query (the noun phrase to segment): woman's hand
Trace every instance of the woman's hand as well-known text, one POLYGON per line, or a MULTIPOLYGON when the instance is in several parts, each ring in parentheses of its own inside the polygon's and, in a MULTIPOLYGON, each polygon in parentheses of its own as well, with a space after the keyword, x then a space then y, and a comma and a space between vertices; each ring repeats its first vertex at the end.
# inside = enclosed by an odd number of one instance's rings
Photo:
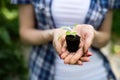
POLYGON ((93 55, 92 54, 92 53, 88 51, 88 50, 91 45, 94 38, 94 28, 90 25, 77 25, 74 29, 73 27, 73 31, 76 31, 77 32, 77 36, 78 34, 81 38, 81 39, 80 43, 79 48, 76 52, 72 53, 68 52, 66 48, 66 44, 65 42, 62 48, 62 51, 61 58, 64 59, 64 62, 70 64, 82 64, 82 62, 89 62, 89 56, 93 55))
POLYGON ((86 53, 90 47, 94 39, 95 35, 95 28, 94 30, 93 26, 85 24, 81 24, 83 25, 78 25, 72 29, 75 30, 78 34, 79 36, 80 34, 81 40, 81 44, 83 45, 83 49, 84 53, 86 53))
POLYGON ((53 35, 53 45, 58 54, 61 55, 62 53, 61 49, 62 49, 63 44, 65 41, 66 30, 59 28, 57 29, 55 29, 53 35))
POLYGON ((73 53, 68 52, 66 48, 66 43, 65 38, 66 34, 66 30, 59 28, 61 29, 57 29, 54 31, 53 42, 54 47, 59 55, 64 61, 65 63, 74 64, 82 64, 82 62, 89 62, 89 56, 91 56, 91 53, 90 52, 86 52, 86 55, 83 56, 83 52, 84 54, 82 45, 81 43, 80 48, 77 52, 73 53))

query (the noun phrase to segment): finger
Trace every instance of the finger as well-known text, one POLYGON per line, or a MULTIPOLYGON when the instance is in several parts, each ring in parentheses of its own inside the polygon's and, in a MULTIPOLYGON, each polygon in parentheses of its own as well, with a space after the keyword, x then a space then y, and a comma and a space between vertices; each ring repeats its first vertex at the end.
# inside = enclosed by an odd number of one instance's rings
POLYGON ((61 44, 59 42, 55 42, 54 40, 53 45, 55 47, 56 51, 60 56, 61 53, 61 44))
POLYGON ((89 62, 90 61, 89 57, 82 57, 81 56, 80 61, 85 62, 89 62))
POLYGON ((88 57, 92 56, 92 52, 89 52, 88 49, 86 53, 83 53, 85 54, 81 56, 83 57, 88 57))
POLYGON ((69 53, 69 55, 64 59, 64 63, 67 64, 71 63, 70 62, 70 59, 73 57, 74 53, 69 53))
POLYGON ((60 39, 55 42, 56 44, 55 43, 56 50, 59 54, 59 56, 62 52, 62 46, 65 40, 65 37, 63 36, 61 36, 60 39))
POLYGON ((87 57, 92 56, 92 52, 87 51, 89 52, 86 53, 86 56, 89 56, 87 57))
POLYGON ((79 60, 79 62, 78 60, 76 64, 81 65, 83 65, 83 62, 79 60))
POLYGON ((81 38, 80 41, 79 48, 80 46, 80 48, 84 46, 84 42, 81 38))
POLYGON ((86 38, 84 44, 84 52, 86 53, 91 45, 92 43, 92 37, 90 36, 86 36, 86 38))
POLYGON ((80 59, 83 54, 83 51, 81 47, 79 50, 78 48, 78 50, 73 56, 70 60, 70 64, 74 64, 80 59))
POLYGON ((62 48, 62 52, 65 52, 66 50, 67 44, 66 46, 66 41, 64 41, 62 48))
POLYGON ((69 55, 69 52, 67 51, 61 54, 61 58, 64 59, 69 55))

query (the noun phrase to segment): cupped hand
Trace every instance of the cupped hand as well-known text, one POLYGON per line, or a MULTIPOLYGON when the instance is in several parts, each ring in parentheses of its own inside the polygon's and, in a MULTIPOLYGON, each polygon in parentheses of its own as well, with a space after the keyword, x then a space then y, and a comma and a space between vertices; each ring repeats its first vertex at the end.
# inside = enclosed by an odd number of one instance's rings
POLYGON ((77 25, 76 28, 75 26, 73 30, 77 32, 77 34, 81 37, 80 41, 81 39, 80 43, 79 48, 76 52, 71 53, 67 51, 66 47, 66 43, 63 44, 61 58, 65 60, 63 61, 68 64, 82 64, 82 62, 89 62, 90 61, 89 56, 93 55, 92 54, 92 53, 88 51, 88 50, 91 45, 94 38, 94 28, 90 25, 77 25))
MULTIPOLYGON (((88 36, 86 35, 91 33, 87 32, 87 31, 88 30, 88 31, 91 31, 89 30, 88 29, 90 29, 91 28, 87 28, 91 25, 79 25, 77 26, 73 29, 73 30, 77 32, 78 35, 82 36, 81 39, 81 43, 79 47, 78 51, 77 51, 73 53, 68 52, 66 48, 66 43, 65 38, 66 34, 66 30, 59 28, 61 29, 56 29, 54 33, 54 37, 53 42, 54 47, 60 56, 64 61, 65 63, 72 64, 82 64, 82 62, 89 62, 89 56, 93 55, 90 53, 92 52, 88 52, 88 49, 89 47, 87 46, 88 48, 85 49, 83 48, 87 47, 84 45, 86 41, 87 38, 84 36, 88 36), (82 27, 85 26, 85 28, 82 27), (86 28, 87 30, 86 29, 85 31, 86 28)), ((91 39, 92 41, 92 36, 91 39)))
POLYGON ((89 62, 90 61, 89 57, 93 54, 92 53, 88 51, 85 53, 83 51, 83 47, 84 46, 80 45, 78 50, 75 52, 69 52, 66 48, 66 47, 67 46, 65 42, 62 47, 62 52, 60 56, 64 61, 65 64, 72 64, 79 65, 77 64, 82 65, 84 61, 85 62, 89 62))
POLYGON ((83 49, 84 53, 86 53, 92 44, 93 40, 95 36, 95 28, 94 30, 93 26, 85 24, 81 24, 83 25, 78 25, 72 29, 74 30, 80 35, 81 39, 81 44, 83 45, 83 49))
POLYGON ((65 40, 66 30, 65 30, 61 28, 57 28, 59 29, 55 29, 53 35, 53 47, 54 47, 58 54, 59 55, 63 54, 62 53, 62 49, 61 51, 64 41, 65 43, 65 40))

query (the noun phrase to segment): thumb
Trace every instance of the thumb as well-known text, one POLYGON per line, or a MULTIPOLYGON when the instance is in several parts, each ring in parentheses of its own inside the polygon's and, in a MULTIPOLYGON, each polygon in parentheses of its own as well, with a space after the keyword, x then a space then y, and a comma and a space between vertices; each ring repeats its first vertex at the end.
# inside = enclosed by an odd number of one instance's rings
POLYGON ((62 48, 62 52, 65 52, 66 50, 67 44, 66 46, 66 41, 64 41, 63 44, 62 48))
POLYGON ((92 39, 89 35, 88 37, 86 37, 84 44, 84 52, 87 53, 87 52, 90 47, 92 43, 92 39))

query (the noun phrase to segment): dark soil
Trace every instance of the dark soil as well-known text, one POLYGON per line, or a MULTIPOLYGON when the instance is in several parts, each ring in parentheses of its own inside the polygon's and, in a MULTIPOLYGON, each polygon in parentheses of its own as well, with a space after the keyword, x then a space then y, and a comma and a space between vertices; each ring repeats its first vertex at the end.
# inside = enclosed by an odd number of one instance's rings
POLYGON ((76 52, 78 50, 80 42, 80 36, 76 35, 75 36, 73 35, 67 35, 66 37, 67 49, 69 52, 76 52))

